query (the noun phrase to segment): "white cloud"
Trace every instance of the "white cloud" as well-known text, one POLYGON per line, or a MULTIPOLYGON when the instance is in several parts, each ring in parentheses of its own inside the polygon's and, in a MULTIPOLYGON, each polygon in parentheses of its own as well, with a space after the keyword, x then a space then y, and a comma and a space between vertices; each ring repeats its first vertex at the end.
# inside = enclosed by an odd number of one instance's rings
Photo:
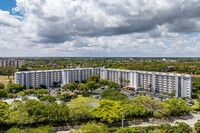
MULTIPOLYGON (((195 51, 200 50, 198 37, 200 29, 200 1, 196 0, 186 1, 188 0, 162 0, 164 1, 156 0, 147 1, 149 0, 103 0, 17 0, 17 7, 12 10, 15 12, 20 12, 23 17, 11 15, 8 12, 0 10, 0 34, 0 50, 13 50, 13 56, 81 56, 184 56, 191 55, 191 51, 196 47, 195 51), (194 32, 198 34, 190 36, 194 32)), ((6 56, 6 53, 2 52, 2 56, 6 56)), ((198 56, 196 52, 193 53, 198 56)))

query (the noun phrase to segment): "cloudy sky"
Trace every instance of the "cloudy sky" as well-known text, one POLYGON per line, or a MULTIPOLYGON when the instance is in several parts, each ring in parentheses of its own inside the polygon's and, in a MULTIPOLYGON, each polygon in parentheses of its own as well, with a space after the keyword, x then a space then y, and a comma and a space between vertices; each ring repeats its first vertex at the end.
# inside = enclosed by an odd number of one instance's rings
POLYGON ((200 56, 200 0, 15 0, 0 0, 0 56, 65 56, 80 57, 84 56, 97 57, 154 57, 159 57, 163 56, 168 57, 183 57, 200 56))

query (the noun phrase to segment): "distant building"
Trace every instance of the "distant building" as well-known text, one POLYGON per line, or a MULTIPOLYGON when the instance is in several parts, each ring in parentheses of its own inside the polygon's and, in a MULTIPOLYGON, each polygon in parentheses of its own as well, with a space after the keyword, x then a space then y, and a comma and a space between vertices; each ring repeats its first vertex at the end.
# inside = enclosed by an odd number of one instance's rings
POLYGON ((71 68, 75 66, 72 64, 67 64, 66 67, 71 68))
POLYGON ((170 72, 174 71, 174 66, 168 66, 167 69, 168 67, 168 72, 170 72))
POLYGON ((11 66, 15 66, 19 68, 23 67, 21 66, 25 64, 25 60, 0 60, 0 67, 6 67, 11 66))

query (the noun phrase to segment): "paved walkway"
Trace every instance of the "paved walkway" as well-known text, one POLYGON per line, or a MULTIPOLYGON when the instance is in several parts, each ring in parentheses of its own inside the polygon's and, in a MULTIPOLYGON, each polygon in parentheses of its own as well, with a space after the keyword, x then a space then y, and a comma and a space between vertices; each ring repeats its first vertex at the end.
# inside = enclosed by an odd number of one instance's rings
POLYGON ((167 122, 155 123, 144 122, 140 124, 134 125, 129 126, 129 127, 140 126, 145 126, 143 127, 150 126, 157 126, 161 124, 168 123, 172 125, 175 125, 176 122, 184 122, 188 124, 189 125, 191 126, 189 127, 194 127, 194 125, 197 121, 198 120, 200 119, 200 114, 191 113, 191 115, 187 118, 175 118, 173 121, 173 117, 171 122, 165 121, 167 122))
MULTIPOLYGON (((168 123, 172 125, 175 125, 176 122, 184 122, 188 124, 189 125, 191 126, 189 127, 194 127, 194 123, 198 122, 196 121, 200 119, 200 114, 190 113, 192 114, 187 117, 179 117, 181 118, 175 117, 173 118, 172 116, 169 121, 155 122, 156 121, 148 122, 140 122, 136 124, 133 124, 127 127, 142 126, 144 127, 149 126, 159 126, 161 124, 168 123)), ((56 133, 67 133, 70 131, 59 131, 56 133)), ((73 128, 70 130, 74 130, 73 128)))

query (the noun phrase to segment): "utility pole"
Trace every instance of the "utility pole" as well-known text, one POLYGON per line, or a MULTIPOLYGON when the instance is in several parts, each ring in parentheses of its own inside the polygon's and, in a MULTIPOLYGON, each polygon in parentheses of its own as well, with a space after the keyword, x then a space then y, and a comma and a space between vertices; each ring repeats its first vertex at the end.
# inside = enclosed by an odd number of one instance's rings
POLYGON ((124 126, 124 109, 122 112, 122 129, 124 126))

